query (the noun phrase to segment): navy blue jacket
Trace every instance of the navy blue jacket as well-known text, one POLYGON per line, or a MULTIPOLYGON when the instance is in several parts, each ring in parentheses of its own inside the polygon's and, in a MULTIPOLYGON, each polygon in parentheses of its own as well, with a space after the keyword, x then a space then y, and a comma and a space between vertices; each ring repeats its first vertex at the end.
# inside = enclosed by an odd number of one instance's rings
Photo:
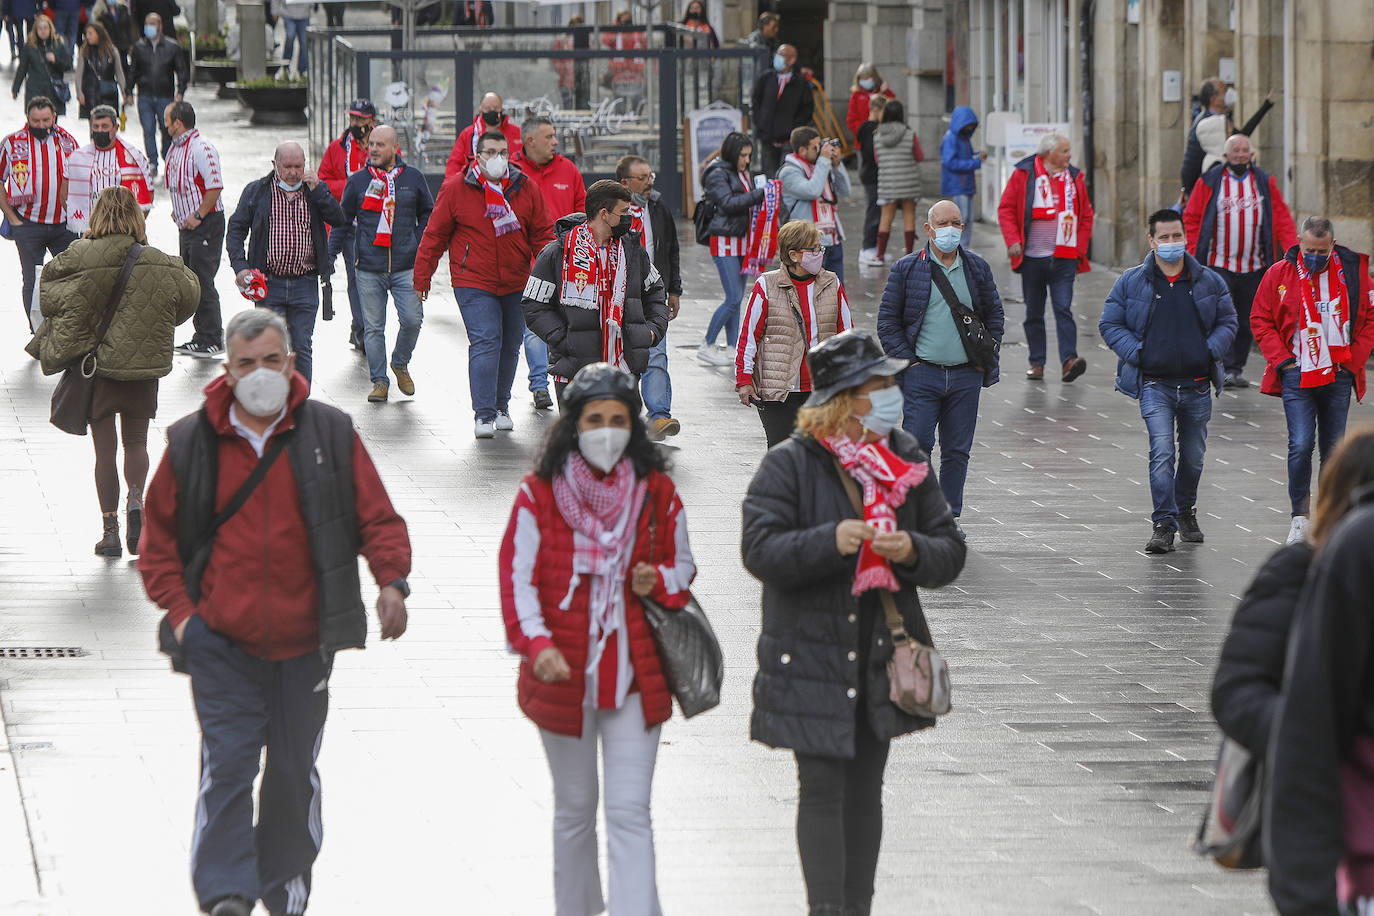
POLYGON ((971 142, 968 138, 961 136, 961 132, 971 125, 976 127, 979 122, 973 110, 967 106, 957 106, 952 113, 950 127, 941 142, 941 194, 945 196, 972 195, 976 189, 975 172, 981 168, 983 160, 974 153, 971 142))
POLYGON ((422 172, 406 165, 396 179, 396 205, 392 228, 391 246, 378 248, 374 243, 380 213, 360 208, 372 179, 371 169, 364 168, 353 174, 346 182, 341 204, 346 224, 356 224, 356 269, 374 273, 392 273, 413 269, 420 242, 434 206, 434 199, 422 172))
MULTIPOLYGON (((271 235, 272 185, 277 179, 274 171, 246 186, 227 225, 226 234, 226 248, 232 268, 235 273, 248 269, 257 269, 267 274, 267 252, 271 235)), ((316 266, 315 273, 326 277, 333 273, 333 260, 328 253, 328 233, 324 226, 341 227, 345 224, 341 208, 324 182, 318 182, 315 187, 304 191, 311 218, 312 242, 316 266)))
MULTIPOLYGON (((1143 342, 1152 318, 1156 295, 1150 272, 1154 268, 1152 252, 1144 263, 1128 270, 1116 281, 1106 300, 1099 326, 1101 337, 1119 357, 1115 389, 1135 399, 1140 399, 1142 384, 1140 365, 1143 342)), ((1185 254, 1185 268, 1193 279, 1192 294, 1212 358, 1212 382, 1217 391, 1221 390, 1224 356, 1229 351, 1238 327, 1236 312, 1225 282, 1214 272, 1204 267, 1192 256, 1185 254)))
MULTIPOLYGON (((877 329, 880 340, 888 356, 910 360, 916 360, 915 345, 931 296, 932 287, 929 246, 902 258, 893 265, 882 297, 877 320, 877 329)), ((1004 313, 993 275, 986 261, 976 254, 961 248, 958 253, 963 259, 972 303, 967 303, 982 320, 989 331, 1000 344, 1004 331, 1004 313)), ((989 387, 999 380, 999 365, 995 362, 984 370, 983 387, 989 387)))

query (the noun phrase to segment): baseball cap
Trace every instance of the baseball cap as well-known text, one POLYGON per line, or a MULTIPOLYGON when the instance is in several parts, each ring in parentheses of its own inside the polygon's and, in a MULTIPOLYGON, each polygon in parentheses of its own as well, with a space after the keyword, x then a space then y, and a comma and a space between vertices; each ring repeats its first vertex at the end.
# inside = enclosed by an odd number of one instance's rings
POLYGON ((359 98, 352 101, 350 105, 347 114, 362 117, 376 117, 377 113, 375 107, 371 101, 365 98, 359 98))

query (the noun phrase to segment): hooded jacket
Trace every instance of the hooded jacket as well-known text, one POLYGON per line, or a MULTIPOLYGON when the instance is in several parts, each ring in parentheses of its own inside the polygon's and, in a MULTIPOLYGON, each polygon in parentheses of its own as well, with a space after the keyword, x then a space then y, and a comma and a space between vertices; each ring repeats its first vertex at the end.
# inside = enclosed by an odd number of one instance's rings
POLYGON ((957 106, 952 113, 950 125, 942 140, 940 148, 941 162, 941 196, 973 195, 976 190, 976 173, 984 162, 974 151, 969 137, 964 136, 963 132, 971 126, 976 130, 979 121, 971 106, 957 106))
POLYGON ((917 200, 921 195, 921 177, 913 149, 913 131, 904 122, 889 121, 878 124, 874 140, 878 172, 877 186, 879 199, 888 201, 917 200))

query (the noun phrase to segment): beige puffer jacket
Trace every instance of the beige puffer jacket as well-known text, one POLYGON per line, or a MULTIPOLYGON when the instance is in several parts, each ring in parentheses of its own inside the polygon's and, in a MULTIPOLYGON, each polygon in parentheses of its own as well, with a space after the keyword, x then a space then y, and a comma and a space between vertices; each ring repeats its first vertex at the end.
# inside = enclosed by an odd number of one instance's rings
MULTIPOLYGON (((798 297, 792 280, 784 268, 761 274, 769 304, 764 323, 764 335, 758 346, 753 375, 754 386, 759 398, 764 401, 782 401, 792 392, 808 347, 808 341, 803 331, 798 297)), ((813 280, 812 305, 820 332, 817 344, 835 335, 839 319, 839 278, 833 273, 823 269, 813 280)))

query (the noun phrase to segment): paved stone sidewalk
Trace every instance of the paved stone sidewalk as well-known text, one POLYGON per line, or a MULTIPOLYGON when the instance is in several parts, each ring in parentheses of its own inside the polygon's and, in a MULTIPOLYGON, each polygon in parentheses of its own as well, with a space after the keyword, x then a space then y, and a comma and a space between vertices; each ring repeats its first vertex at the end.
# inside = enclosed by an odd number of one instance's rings
MULTIPOLYGON (((925 596, 933 628, 953 667, 956 709, 937 729, 895 743, 888 771, 886 830, 875 913, 1270 913, 1260 876, 1225 874, 1188 849, 1210 777, 1217 736, 1207 707, 1212 667, 1235 600, 1258 564, 1286 533, 1283 419, 1278 401, 1247 390, 1217 401, 1199 507, 1208 541, 1156 559, 1140 552, 1150 530, 1145 434, 1134 403, 1111 390, 1112 359, 1096 336, 1097 313, 1113 274, 1099 269, 1079 279, 1076 307, 1089 374, 1073 385, 1025 382, 1019 301, 1012 301, 1002 383, 985 392, 967 492, 968 567, 954 586, 925 596)), ((452 297, 440 289, 432 299, 413 366, 418 396, 370 406, 364 362, 346 347, 347 317, 317 329, 316 396, 350 410, 411 532, 417 558, 406 638, 340 656, 322 761, 326 834, 311 912, 527 914, 551 912, 550 786, 535 730, 515 709, 513 660, 505 653, 495 577, 497 547, 514 491, 552 417, 533 411, 523 391, 514 402, 515 433, 475 443, 466 388, 465 338, 452 297)), ((0 660, 0 706, 6 726, 0 745, 0 913, 193 913, 186 867, 199 759, 187 685, 154 650, 155 620, 130 559, 103 561, 90 554, 98 532, 89 447, 46 424, 50 380, 25 355, 12 282, 0 364, 0 646, 80 647, 79 659, 0 660)), ((791 914, 805 910, 794 840, 795 772, 790 756, 747 741, 759 590, 738 563, 738 502, 764 447, 758 420, 735 401, 728 371, 703 367, 691 354, 721 293, 705 250, 686 242, 684 312, 671 331, 676 413, 684 430, 671 444, 701 572, 695 591, 711 613, 729 662, 723 707, 706 716, 665 726, 654 801, 661 895, 668 913, 791 914)), ((224 151, 231 203, 245 182, 263 172, 282 131, 248 127, 245 112, 194 92, 206 132, 224 151)), ((162 387, 159 429, 194 407, 218 364, 180 359, 162 387)), ((883 273, 859 274, 850 251, 849 289, 858 322, 872 328, 883 273)), ((1009 300, 1020 300, 992 229, 980 226, 975 240, 991 257, 1009 300)), ((162 194, 151 219, 153 244, 176 251, 162 194)), ((227 314, 241 306, 226 265, 219 277, 227 314)), ((0 264, 17 279, 13 246, 0 243, 0 264)), ((3 101, 0 118, 18 125, 17 106, 3 101)))

